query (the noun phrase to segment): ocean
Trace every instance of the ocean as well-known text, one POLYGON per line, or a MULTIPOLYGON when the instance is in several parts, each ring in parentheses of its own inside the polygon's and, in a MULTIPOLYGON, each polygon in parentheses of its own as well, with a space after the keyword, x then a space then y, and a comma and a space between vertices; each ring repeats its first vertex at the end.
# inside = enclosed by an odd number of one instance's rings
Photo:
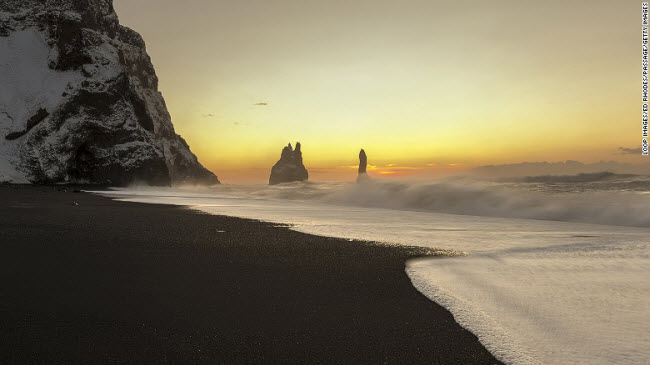
POLYGON ((357 240, 430 248, 434 256, 405 262, 405 271, 416 288, 430 299, 447 308, 461 325, 475 334, 487 349, 504 362, 516 364, 571 364, 647 363, 650 358, 650 333, 647 329, 650 308, 650 177, 602 173, 560 177, 532 177, 497 181, 457 178, 432 181, 403 181, 374 179, 366 183, 296 183, 272 186, 260 185, 224 185, 207 188, 192 187, 173 189, 134 187, 96 193, 126 201, 183 205, 206 213, 256 219, 288 225, 300 232, 348 239, 352 245, 357 240))

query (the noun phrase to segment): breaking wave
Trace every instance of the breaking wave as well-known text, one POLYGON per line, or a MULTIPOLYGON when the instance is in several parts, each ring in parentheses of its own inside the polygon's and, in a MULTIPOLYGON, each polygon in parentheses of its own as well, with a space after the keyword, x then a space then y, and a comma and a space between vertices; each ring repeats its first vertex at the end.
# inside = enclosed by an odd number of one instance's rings
MULTIPOLYGON (((601 189, 588 188, 583 184, 572 183, 567 187, 538 189, 535 184, 513 184, 482 182, 458 179, 427 182, 400 182, 375 180, 362 184, 340 183, 295 183, 272 186, 249 186, 245 188, 232 186, 217 187, 217 190, 265 199, 285 199, 367 207, 460 214, 467 215, 564 221, 614 225, 646 227, 650 226, 650 189, 640 189, 634 192, 620 187, 634 183, 626 180, 613 185, 608 185, 601 189)), ((650 184, 648 181, 637 181, 638 184, 650 184)))

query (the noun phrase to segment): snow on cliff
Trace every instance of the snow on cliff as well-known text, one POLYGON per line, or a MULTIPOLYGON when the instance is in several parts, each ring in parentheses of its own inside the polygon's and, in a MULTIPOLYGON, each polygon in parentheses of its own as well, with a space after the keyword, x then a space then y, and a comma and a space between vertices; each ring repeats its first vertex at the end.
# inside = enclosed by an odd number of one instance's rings
POLYGON ((20 183, 85 183, 119 185, 141 182, 152 185, 191 184, 218 184, 217 177, 201 165, 184 140, 176 134, 163 98, 158 89, 158 80, 140 34, 120 25, 111 0, 3 0, 0 4, 0 181, 20 183))

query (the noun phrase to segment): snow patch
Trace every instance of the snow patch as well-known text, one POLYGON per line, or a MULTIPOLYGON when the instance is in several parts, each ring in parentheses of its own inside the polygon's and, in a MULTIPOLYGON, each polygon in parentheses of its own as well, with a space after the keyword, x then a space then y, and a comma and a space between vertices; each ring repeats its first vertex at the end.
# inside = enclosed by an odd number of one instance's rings
POLYGON ((77 72, 61 72, 50 69, 48 65, 50 49, 43 34, 35 28, 11 32, 8 37, 0 37, 0 71, 0 181, 5 181, 19 183, 27 183, 27 178, 16 167, 17 156, 19 144, 16 140, 9 141, 4 137, 10 133, 26 131, 26 121, 40 109, 44 109, 51 113, 61 102, 64 98, 63 94, 68 86, 80 83, 84 76, 77 72))

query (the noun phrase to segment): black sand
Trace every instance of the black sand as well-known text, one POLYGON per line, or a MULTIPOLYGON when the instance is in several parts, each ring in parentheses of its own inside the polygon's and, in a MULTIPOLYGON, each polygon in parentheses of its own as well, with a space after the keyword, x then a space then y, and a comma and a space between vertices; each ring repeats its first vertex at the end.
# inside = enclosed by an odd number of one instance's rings
POLYGON ((415 290, 404 271, 405 261, 417 255, 417 250, 382 246, 309 235, 255 221, 202 214, 178 207, 117 202, 91 194, 56 191, 53 187, 0 187, 0 363, 355 363, 422 363, 469 364, 498 363, 480 344, 475 336, 455 323, 451 314, 415 290))

